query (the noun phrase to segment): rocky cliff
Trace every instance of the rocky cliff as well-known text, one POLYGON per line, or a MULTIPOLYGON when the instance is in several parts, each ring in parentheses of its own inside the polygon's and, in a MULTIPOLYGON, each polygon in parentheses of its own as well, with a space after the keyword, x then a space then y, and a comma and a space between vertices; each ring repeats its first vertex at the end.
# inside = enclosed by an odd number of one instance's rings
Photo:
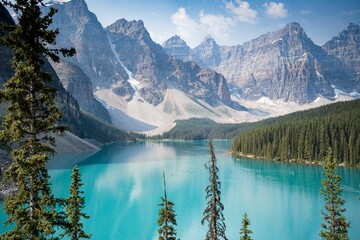
POLYGON ((111 119, 109 114, 105 107, 98 101, 94 97, 92 84, 89 77, 83 72, 81 68, 74 64, 61 59, 59 63, 51 61, 50 62, 61 82, 66 91, 71 94, 72 97, 76 99, 82 109, 89 113, 106 122, 110 123, 111 119))
POLYGON ((337 36, 332 39, 323 45, 323 49, 330 55, 334 56, 341 60, 346 66, 349 71, 352 75, 353 79, 356 81, 356 85, 355 90, 360 92, 360 29, 359 25, 350 22, 349 26, 337 36))
POLYGON ((174 36, 170 38, 162 44, 162 46, 165 52, 173 57, 178 60, 187 61, 190 54, 190 48, 183 39, 182 39, 177 35, 174 36))
POLYGON ((203 100, 212 105, 216 104, 218 100, 228 106, 233 106, 225 78, 212 70, 201 69, 198 65, 193 62, 183 62, 179 60, 175 60, 165 52, 161 46, 153 42, 142 21, 128 21, 124 19, 120 19, 113 24, 107 27, 108 34, 114 47, 113 48, 122 64, 130 71, 134 74, 134 78, 140 83, 139 93, 146 101, 156 106, 163 101, 167 89, 174 87, 186 93, 195 98, 203 100))
POLYGON ((58 13, 54 15, 52 28, 58 28, 60 32, 57 38, 57 47, 63 47, 67 48, 74 47, 77 53, 73 58, 67 58, 66 60, 79 66, 89 76, 95 87, 101 88, 104 87, 108 87, 117 82, 125 82, 125 85, 128 77, 125 71, 117 60, 116 57, 112 51, 107 34, 93 13, 89 11, 87 6, 84 0, 74 0, 64 3, 54 2, 50 2, 46 5, 58 9, 58 13))
POLYGON ((207 67, 215 70, 224 75, 228 82, 232 87, 234 92, 243 98, 255 100, 263 97, 267 97, 273 100, 281 99, 285 101, 290 101, 304 104, 313 101, 318 97, 322 97, 331 98, 335 96, 334 87, 343 91, 348 92, 353 90, 354 82, 344 64, 339 58, 330 55, 320 47, 314 44, 311 39, 307 36, 303 28, 297 23, 290 23, 281 29, 261 36, 242 45, 232 46, 220 46, 210 37, 206 37, 200 45, 191 50, 187 60, 193 60, 203 67, 207 67))

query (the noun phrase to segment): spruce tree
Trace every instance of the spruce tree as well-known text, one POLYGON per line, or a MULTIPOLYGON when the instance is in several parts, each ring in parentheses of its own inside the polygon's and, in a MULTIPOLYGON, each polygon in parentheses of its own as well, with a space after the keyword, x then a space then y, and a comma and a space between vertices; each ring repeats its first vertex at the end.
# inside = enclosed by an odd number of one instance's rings
POLYGON ((83 229, 83 224, 80 219, 89 219, 89 215, 80 211, 84 208, 85 202, 85 197, 81 196, 85 193, 79 189, 83 185, 79 171, 79 169, 76 165, 73 169, 71 177, 72 181, 70 187, 70 195, 67 200, 66 213, 69 222, 65 232, 60 236, 69 236, 71 240, 86 239, 90 239, 91 235, 85 233, 83 229))
POLYGON ((324 164, 324 173, 323 171, 324 178, 322 182, 321 194, 326 203, 325 202, 325 206, 326 212, 322 211, 324 222, 321 226, 324 229, 320 231, 320 235, 322 239, 331 240, 344 240, 348 239, 348 229, 350 225, 343 214, 345 212, 345 208, 342 207, 345 203, 345 200, 341 198, 342 190, 340 184, 341 180, 341 176, 335 174, 336 169, 331 147, 329 148, 324 164))
POLYGON ((248 228, 250 224, 250 220, 248 218, 246 212, 243 216, 242 223, 242 228, 240 230, 240 240, 252 240, 252 237, 251 239, 250 234, 254 233, 251 231, 253 230, 248 229, 248 228))
POLYGON ((201 220, 201 224, 204 225, 205 221, 208 222, 208 230, 205 240, 216 240, 222 238, 228 240, 225 233, 226 229, 225 220, 224 216, 222 212, 224 210, 224 206, 221 202, 221 183, 217 174, 219 170, 216 165, 217 161, 215 154, 213 145, 211 139, 209 139, 209 146, 210 158, 209 162, 205 166, 209 173, 209 177, 210 185, 206 187, 206 199, 208 200, 207 205, 203 213, 203 219, 201 220))
POLYGON ((158 220, 158 224, 160 228, 158 230, 159 236, 159 240, 175 240, 176 238, 176 231, 174 227, 175 226, 177 225, 176 219, 176 215, 173 209, 174 203, 171 201, 167 199, 166 186, 165 174, 163 172, 164 190, 164 195, 161 199, 161 203, 158 205, 162 207, 158 212, 159 216, 158 220))
POLYGON ((59 61, 58 52, 66 56, 74 54, 74 49, 49 49, 49 46, 54 45, 58 30, 47 30, 56 11, 52 7, 47 15, 43 16, 41 10, 42 0, 33 0, 29 1, 21 0, 12 1, 2 0, 3 4, 12 8, 18 17, 18 26, 2 26, 1 32, 8 33, 1 38, 1 43, 11 49, 13 54, 12 66, 14 71, 14 76, 4 84, 4 88, 0 92, 0 101, 7 104, 7 109, 2 121, 2 126, 0 137, 2 141, 12 146, 12 163, 5 174, 5 178, 16 185, 18 189, 17 193, 13 196, 8 197, 5 201, 4 206, 8 219, 6 223, 12 225, 13 229, 1 236, 6 239, 54 239, 55 226, 63 226, 64 222, 63 213, 56 210, 57 205, 64 203, 60 199, 56 199, 52 193, 49 182, 49 176, 45 165, 49 158, 54 152, 55 141, 51 134, 63 132, 64 128, 55 123, 62 115, 55 105, 56 89, 50 85, 52 78, 50 74, 43 71, 44 58, 48 57, 55 61, 59 61))

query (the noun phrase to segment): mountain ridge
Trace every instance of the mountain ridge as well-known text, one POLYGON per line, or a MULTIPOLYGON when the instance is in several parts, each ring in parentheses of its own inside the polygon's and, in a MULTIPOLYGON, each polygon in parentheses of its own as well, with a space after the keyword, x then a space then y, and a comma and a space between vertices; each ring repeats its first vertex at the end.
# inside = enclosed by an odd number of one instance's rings
MULTIPOLYGON (((349 93, 353 90, 354 82, 349 74, 344 67, 344 63, 339 59, 330 55, 321 47, 313 43, 299 23, 293 22, 278 30, 264 34, 252 40, 246 42, 241 45, 229 46, 219 46, 214 39, 207 37, 196 47, 190 50, 190 54, 186 57, 182 57, 183 60, 193 60, 198 62, 202 66, 211 68, 223 74, 231 87, 232 92, 241 98, 248 99, 257 100, 263 97, 267 97, 273 100, 282 99, 285 101, 293 101, 302 104, 306 104, 315 100, 319 97, 325 97, 329 99, 335 98, 337 89, 349 93)), ((164 48, 166 52, 171 53, 172 49, 168 43, 164 48)), ((182 56, 186 53, 177 53, 182 56)))

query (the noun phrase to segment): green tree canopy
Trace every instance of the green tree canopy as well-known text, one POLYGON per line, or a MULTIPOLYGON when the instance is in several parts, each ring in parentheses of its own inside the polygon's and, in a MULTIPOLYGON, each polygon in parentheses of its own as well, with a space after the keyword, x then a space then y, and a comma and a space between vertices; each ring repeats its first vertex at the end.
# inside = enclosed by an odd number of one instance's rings
POLYGON ((81 196, 85 193, 79 188, 83 185, 79 171, 79 167, 75 166, 72 171, 71 177, 72 181, 70 187, 70 195, 67 200, 66 213, 68 221, 69 221, 65 231, 61 236, 69 236, 73 240, 84 239, 88 239, 92 236, 85 233, 83 229, 83 224, 80 219, 89 219, 89 216, 81 210, 85 207, 85 196, 81 196))
POLYGON ((320 231, 320 235, 323 239, 330 240, 344 240, 348 239, 348 228, 350 227, 350 223, 346 219, 344 215, 345 209, 343 206, 345 204, 345 200, 341 198, 342 191, 340 183, 342 177, 336 174, 335 161, 333 157, 332 149, 329 147, 325 160, 323 173, 324 177, 322 181, 321 195, 325 201, 325 207, 324 205, 326 211, 322 211, 324 222, 321 226, 324 229, 320 231))
POLYGON ((12 66, 14 70, 14 76, 5 83, 3 88, 0 92, 0 101, 7 104, 6 113, 2 120, 2 127, 0 133, 0 137, 3 142, 10 144, 13 149, 12 154, 12 163, 5 175, 7 180, 16 184, 18 190, 16 194, 7 198, 4 205, 5 210, 8 215, 8 219, 6 223, 15 226, 2 237, 6 239, 54 239, 55 226, 64 226, 64 217, 62 212, 57 211, 57 205, 65 203, 60 199, 56 199, 52 193, 49 182, 49 176, 45 165, 49 158, 54 152, 55 141, 51 133, 62 133, 64 127, 56 124, 62 115, 55 105, 56 89, 50 85, 52 78, 50 74, 43 71, 43 65, 47 56, 55 61, 59 61, 58 52, 68 56, 74 54, 75 49, 50 49, 49 46, 54 45, 58 30, 47 30, 56 11, 52 7, 47 15, 42 15, 40 6, 44 5, 42 0, 35 0, 27 1, 23 0, 11 1, 1 0, 3 4, 12 8, 18 17, 18 26, 2 26, 2 32, 8 33, 1 37, 1 43, 11 49, 13 54, 12 66))
POLYGON ((221 201, 221 183, 217 174, 219 170, 217 166, 216 167, 217 162, 212 141, 213 140, 209 139, 209 146, 210 158, 209 162, 205 166, 209 173, 209 177, 210 185, 206 187, 206 199, 208 200, 207 205, 203 213, 203 218, 201 221, 202 226, 206 222, 208 222, 208 231, 206 236, 206 240, 216 240, 222 238, 227 240, 226 233, 225 235, 226 229, 225 220, 224 216, 222 212, 224 210, 224 206, 221 201))
POLYGON ((158 230, 159 236, 159 240, 176 240, 176 231, 174 227, 175 226, 177 225, 175 212, 173 208, 174 207, 174 203, 167 198, 166 187, 165 173, 163 173, 164 189, 164 195, 161 199, 161 203, 158 205, 162 207, 158 212, 159 216, 158 221, 159 228, 158 230))

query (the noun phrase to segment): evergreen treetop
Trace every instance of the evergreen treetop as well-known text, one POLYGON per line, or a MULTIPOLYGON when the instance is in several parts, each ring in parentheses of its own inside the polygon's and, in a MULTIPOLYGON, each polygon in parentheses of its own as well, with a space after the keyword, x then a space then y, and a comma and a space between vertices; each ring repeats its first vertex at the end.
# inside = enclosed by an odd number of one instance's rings
POLYGON ((324 177, 322 181, 321 195, 325 201, 325 207, 324 205, 326 211, 322 211, 324 222, 321 226, 324 229, 320 231, 320 235, 322 239, 331 240, 348 240, 348 228, 350 227, 350 223, 346 219, 344 215, 345 209, 343 206, 345 204, 345 200, 341 198, 342 191, 340 183, 341 181, 341 176, 337 175, 336 172, 335 161, 333 157, 332 149, 329 148, 324 164, 324 171, 323 173, 324 177))
POLYGON ((253 239, 249 236, 254 232, 248 228, 250 224, 250 220, 248 218, 246 212, 243 216, 242 223, 242 228, 240 230, 240 240, 251 240, 253 239))
POLYGON ((158 230, 159 236, 159 240, 176 240, 176 231, 174 227, 175 226, 177 225, 175 212, 173 208, 174 204, 172 201, 168 200, 166 190, 166 186, 165 173, 163 173, 164 189, 164 195, 161 199, 161 203, 158 205, 162 207, 158 212, 159 216, 158 221, 159 228, 158 230))
POLYGON ((224 210, 224 206, 221 201, 221 183, 217 174, 219 170, 217 166, 216 167, 217 162, 212 141, 213 140, 209 139, 209 146, 210 158, 209 162, 205 166, 209 173, 209 177, 210 185, 206 187, 205 192, 206 190, 206 199, 208 200, 207 205, 203 213, 203 218, 201 221, 202 226, 206 222, 208 222, 208 230, 205 240, 216 240, 222 238, 228 240, 225 233, 226 229, 225 220, 224 216, 222 212, 224 210))
POLYGON ((85 197, 83 196, 84 192, 80 189, 83 185, 80 174, 79 169, 76 165, 73 169, 71 177, 72 181, 70 187, 70 195, 67 200, 66 213, 69 222, 65 232, 60 236, 69 236, 73 240, 83 239, 87 239, 91 238, 91 235, 85 233, 83 229, 83 224, 80 219, 89 219, 89 216, 85 213, 81 211, 85 206, 85 197))
POLYGON ((56 89, 49 85, 52 79, 50 74, 43 71, 43 65, 45 61, 45 57, 49 57, 55 61, 59 60, 57 54, 71 55, 76 51, 72 49, 49 49, 49 46, 54 45, 58 30, 48 30, 56 10, 51 8, 49 13, 43 16, 40 7, 44 5, 42 0, 18 0, 14 1, 0 0, 3 4, 11 7, 18 17, 18 26, 7 26, 1 25, 1 33, 7 33, 1 37, 1 44, 10 48, 13 54, 12 66, 14 71, 14 76, 5 83, 3 88, 0 92, 0 103, 7 103, 6 113, 2 120, 2 127, 0 131, 0 137, 1 141, 12 145, 12 163, 5 173, 6 180, 15 184, 18 189, 17 193, 5 200, 4 207, 8 217, 7 224, 13 224, 13 228, 1 237, 7 239, 56 239, 55 232, 55 226, 64 226, 64 217, 63 212, 57 210, 57 206, 65 203, 60 199, 55 198, 51 191, 48 172, 45 165, 50 155, 54 153, 54 139, 50 133, 61 133, 65 128, 56 123, 62 115, 55 105, 56 89))

